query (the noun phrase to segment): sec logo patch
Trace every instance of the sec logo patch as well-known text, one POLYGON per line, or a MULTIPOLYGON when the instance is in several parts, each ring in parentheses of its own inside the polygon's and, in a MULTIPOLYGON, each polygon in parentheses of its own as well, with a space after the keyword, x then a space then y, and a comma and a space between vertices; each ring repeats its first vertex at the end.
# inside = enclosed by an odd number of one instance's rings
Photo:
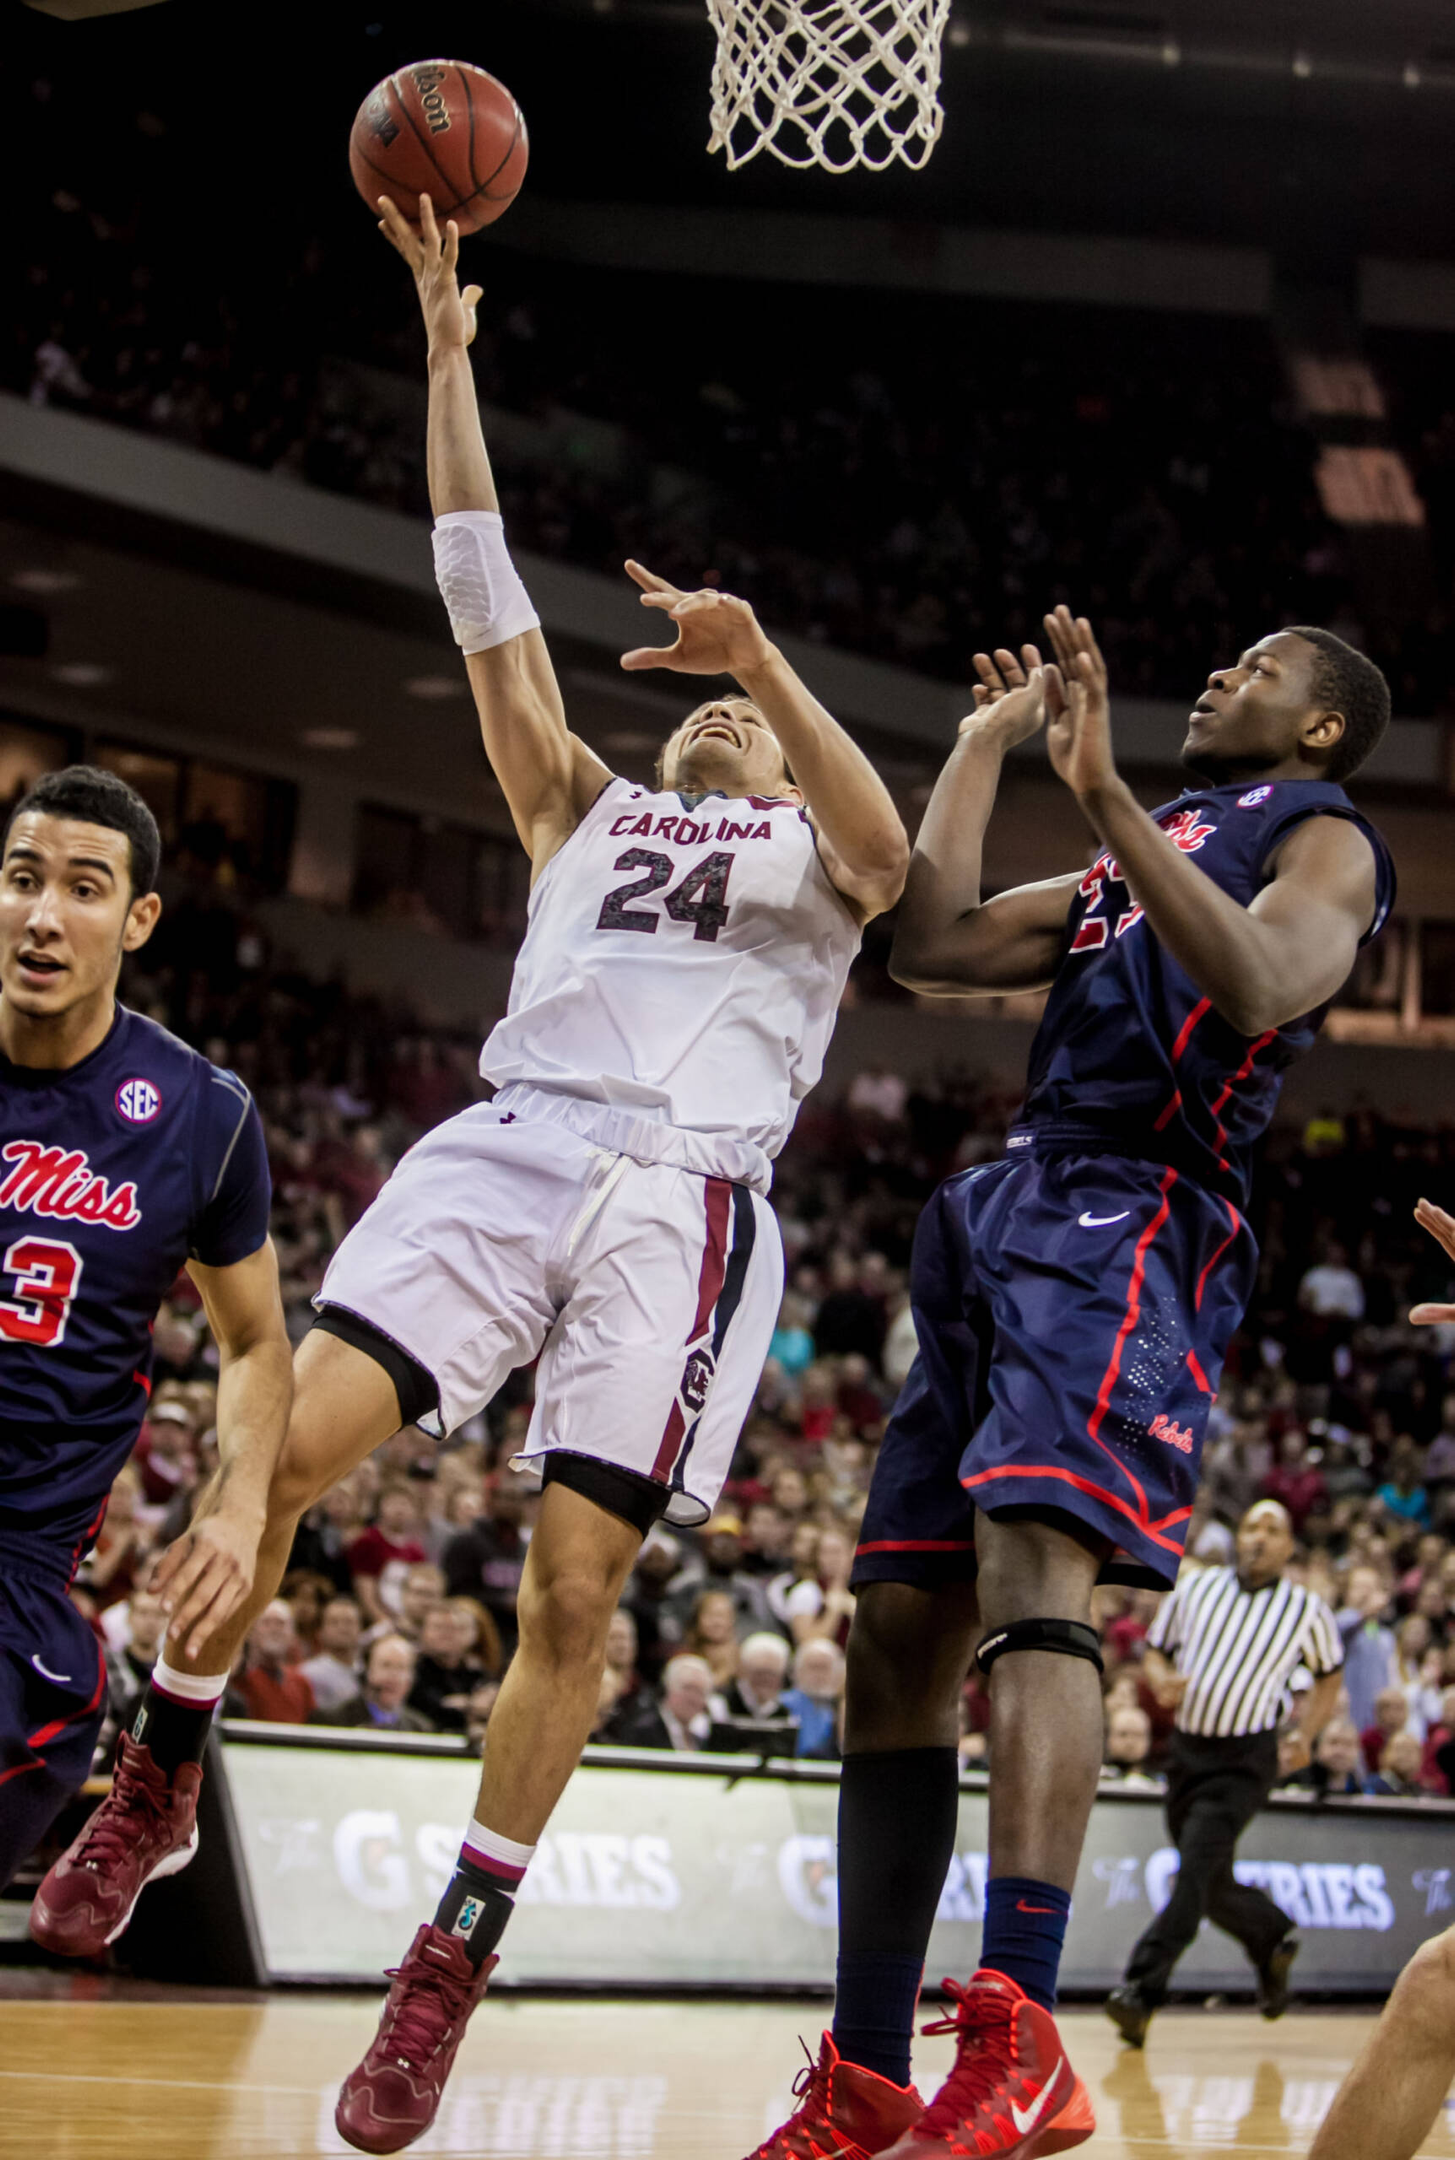
POLYGON ((162 1106, 162 1098, 156 1087, 147 1079, 136 1077, 125 1082, 118 1088, 115 1100, 117 1111, 126 1121, 138 1125, 148 1124, 156 1118, 162 1106))
POLYGON ((1273 792, 1272 785, 1263 785, 1250 790, 1238 798, 1238 806, 1249 808, 1256 807, 1268 799, 1273 792))

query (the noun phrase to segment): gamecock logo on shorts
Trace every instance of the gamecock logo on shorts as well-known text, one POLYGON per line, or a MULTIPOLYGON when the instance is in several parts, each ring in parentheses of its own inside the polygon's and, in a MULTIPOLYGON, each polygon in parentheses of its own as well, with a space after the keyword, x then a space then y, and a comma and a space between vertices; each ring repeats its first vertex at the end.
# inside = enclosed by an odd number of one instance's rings
POLYGON ((1194 1447, 1194 1437, 1190 1428, 1182 1428, 1164 1414, 1160 1413, 1153 1420, 1149 1428, 1150 1435, 1163 1441, 1185 1454, 1191 1455, 1194 1447))
POLYGON ((711 1351, 704 1346, 693 1351, 686 1364, 681 1384, 681 1395, 684 1402, 693 1413, 700 1413, 704 1407, 715 1368, 715 1361, 711 1351))

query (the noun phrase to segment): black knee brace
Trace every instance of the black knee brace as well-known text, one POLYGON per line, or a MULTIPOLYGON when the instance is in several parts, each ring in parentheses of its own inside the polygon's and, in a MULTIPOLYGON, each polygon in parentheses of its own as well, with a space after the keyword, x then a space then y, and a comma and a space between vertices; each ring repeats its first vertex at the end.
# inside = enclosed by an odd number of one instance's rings
POLYGON ((975 1662, 982 1673, 988 1673, 995 1660, 1008 1652, 1035 1650, 1062 1654, 1092 1662, 1100 1675, 1104 1667, 1098 1635, 1090 1625, 1064 1619, 1027 1619, 1015 1622, 987 1636, 977 1648, 975 1662))

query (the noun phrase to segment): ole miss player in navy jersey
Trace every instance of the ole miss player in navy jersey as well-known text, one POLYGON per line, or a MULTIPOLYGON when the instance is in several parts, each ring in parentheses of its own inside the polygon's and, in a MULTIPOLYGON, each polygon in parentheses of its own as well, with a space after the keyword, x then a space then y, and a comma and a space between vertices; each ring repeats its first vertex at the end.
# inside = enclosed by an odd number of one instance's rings
POLYGON ((1170 1586, 1182 1555, 1209 1404, 1254 1278, 1255 1248, 1244 1217, 1251 1149, 1271 1119, 1283 1069, 1313 1042, 1322 1011, 1390 910, 1395 880, 1384 844, 1342 790, 1388 723, 1389 691, 1373 665, 1323 630, 1283 630, 1212 676, 1183 745, 1193 784, 1179 800, 1148 816, 1118 774, 1112 754, 1105 669, 1088 625, 1061 610, 1047 621, 1058 665, 1044 668, 1034 647, 977 658, 982 687, 927 810, 912 858, 891 965, 898 979, 931 995, 1050 988, 1022 1115, 1003 1160, 950 1178, 927 1207, 916 1237, 911 1286, 920 1350, 881 1448, 856 1558, 839 1837, 840 1960, 835 2022, 799 2112, 766 2147, 763 2160, 789 2160, 802 2141, 913 2160, 1057 2153, 1091 2136, 1094 2116, 1050 2015, 1070 1898, 1102 1756, 1102 1708, 1090 1596, 1098 1578, 1170 1586), (908 2082, 913 2009, 957 1825, 957 1704, 975 1653, 990 1677, 990 1852, 981 1969, 954 1994, 957 2065, 927 2110, 908 2082), (1084 810, 1099 846, 1090 868, 981 901, 981 847, 1005 751, 1041 727, 1048 711, 1051 761, 1084 810))
POLYGON ((155 1313, 184 1263, 197 1283, 220 1350, 219 1470, 188 1533, 164 1555, 156 1574, 172 1626, 133 1734, 122 1738, 112 1796, 52 1875, 31 1921, 38 1940, 66 1948, 68 1913, 97 1908, 108 1940, 128 1919, 136 1889, 118 1900, 109 1865, 108 1827, 120 1812, 146 1821, 149 1872, 173 1872, 191 1857, 198 1767, 212 1706, 166 1658, 235 1609, 249 1592, 269 1479, 283 1435, 291 1389, 290 1358, 268 1230, 270 1187, 261 1127, 247 1089, 150 1020, 116 1003, 121 957, 146 943, 159 916, 157 826, 145 804, 114 775, 78 766, 43 778, 13 813, 0 860, 0 1884, 7 1882, 88 1770, 106 1702, 100 1644, 66 1594, 102 1523, 112 1482, 134 1447, 146 1409, 155 1313))

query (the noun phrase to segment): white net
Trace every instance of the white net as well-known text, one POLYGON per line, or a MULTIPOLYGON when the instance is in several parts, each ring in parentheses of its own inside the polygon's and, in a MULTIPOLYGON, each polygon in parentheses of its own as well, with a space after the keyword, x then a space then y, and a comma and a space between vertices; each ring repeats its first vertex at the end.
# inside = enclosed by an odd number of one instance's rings
POLYGON ((722 148, 732 170, 766 150, 786 165, 844 172, 858 165, 880 171, 897 159, 916 169, 926 164, 944 122, 939 97, 942 41, 951 0, 706 0, 719 51, 713 72, 711 152, 722 148))

